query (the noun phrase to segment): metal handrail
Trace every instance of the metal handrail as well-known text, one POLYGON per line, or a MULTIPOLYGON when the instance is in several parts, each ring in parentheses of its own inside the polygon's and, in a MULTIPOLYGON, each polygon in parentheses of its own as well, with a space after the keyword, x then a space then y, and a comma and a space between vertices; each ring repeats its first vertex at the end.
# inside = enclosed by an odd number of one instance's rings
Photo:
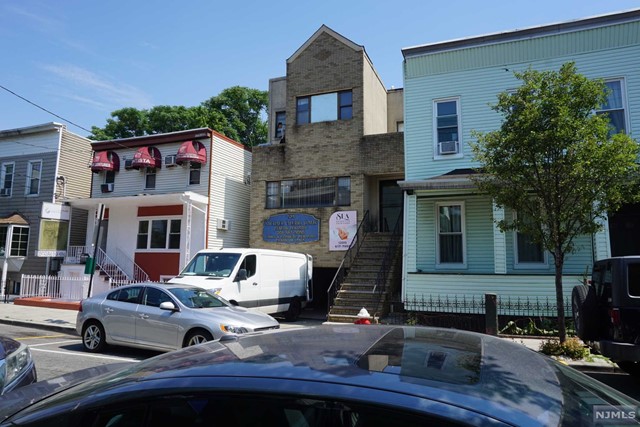
POLYGON ((111 281, 117 281, 123 277, 124 277, 124 280, 131 280, 131 277, 110 257, 101 249, 101 248, 97 248, 95 262, 98 267, 108 276, 111 281))
POLYGON ((149 281, 149 277, 147 273, 132 259, 119 249, 117 249, 114 257, 116 264, 124 270, 125 266, 129 276, 135 281, 141 282, 145 281, 149 281))
POLYGON ((369 213, 368 209, 365 213, 363 218, 359 225, 355 235, 339 266, 337 271, 327 291, 327 314, 329 311, 337 295, 346 275, 346 270, 350 268, 354 258, 358 255, 360 249, 365 239, 367 234, 370 230, 369 217, 369 213))
POLYGON ((381 263, 381 267, 377 274, 375 284, 372 293, 378 292, 378 298, 376 298, 376 307, 374 313, 374 317, 380 314, 379 312, 382 295, 386 288, 385 284, 388 278, 395 257, 400 235, 403 214, 401 210, 395 225, 393 232, 381 263))

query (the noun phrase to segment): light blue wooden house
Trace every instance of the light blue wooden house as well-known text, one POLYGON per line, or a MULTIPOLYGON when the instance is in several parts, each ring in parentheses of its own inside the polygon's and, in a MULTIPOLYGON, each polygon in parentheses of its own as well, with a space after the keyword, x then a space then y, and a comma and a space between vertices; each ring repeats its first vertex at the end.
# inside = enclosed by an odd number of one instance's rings
MULTIPOLYGON (((512 73, 530 68, 538 70, 558 70, 563 63, 574 60, 579 72, 591 78, 603 78, 611 91, 607 105, 603 106, 617 129, 638 137, 640 127, 640 9, 566 22, 412 47, 404 49, 405 180, 399 183, 405 192, 404 243, 402 299, 409 308, 412 302, 435 296, 481 296, 486 293, 496 293, 500 298, 515 297, 555 299, 553 257, 516 232, 502 233, 495 225, 495 220, 515 213, 497 208, 489 197, 478 193, 468 175, 476 165, 471 152, 472 130, 484 132, 498 129, 503 118, 489 107, 497 101, 497 93, 517 88, 519 82, 512 73)), ((601 233, 580 237, 577 242, 578 251, 566 258, 563 281, 565 295, 569 297, 572 287, 581 281, 595 259, 631 253, 640 253, 639 243, 640 227, 635 219, 640 211, 640 206, 627 205, 617 215, 610 217, 601 233)))

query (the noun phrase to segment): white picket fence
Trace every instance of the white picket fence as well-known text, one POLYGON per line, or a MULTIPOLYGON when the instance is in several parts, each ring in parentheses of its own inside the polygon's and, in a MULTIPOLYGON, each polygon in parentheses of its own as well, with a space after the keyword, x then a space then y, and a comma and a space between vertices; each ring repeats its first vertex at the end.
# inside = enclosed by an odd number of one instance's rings
POLYGON ((43 297, 55 299, 74 300, 81 300, 86 297, 89 281, 89 277, 65 277, 41 275, 22 275, 20 287, 20 297, 43 297))

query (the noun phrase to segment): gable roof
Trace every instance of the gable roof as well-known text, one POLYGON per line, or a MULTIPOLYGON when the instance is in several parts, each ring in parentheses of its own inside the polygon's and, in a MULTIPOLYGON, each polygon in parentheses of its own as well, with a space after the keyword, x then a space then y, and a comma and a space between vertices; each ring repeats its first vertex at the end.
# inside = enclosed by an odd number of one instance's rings
POLYGON ((336 39, 349 47, 355 51, 362 51, 366 54, 364 46, 357 44, 336 32, 323 24, 304 44, 297 49, 292 56, 287 59, 287 64, 293 61, 318 38, 321 34, 327 34, 332 37, 336 39))

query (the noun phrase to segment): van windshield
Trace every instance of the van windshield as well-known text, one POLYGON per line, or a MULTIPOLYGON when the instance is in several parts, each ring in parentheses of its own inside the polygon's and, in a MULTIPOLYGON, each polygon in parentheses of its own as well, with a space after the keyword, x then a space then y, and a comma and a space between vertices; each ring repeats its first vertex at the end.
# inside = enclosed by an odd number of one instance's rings
POLYGON ((224 277, 229 277, 237 263, 241 255, 237 253, 198 253, 180 274, 184 276, 195 276, 224 277))

